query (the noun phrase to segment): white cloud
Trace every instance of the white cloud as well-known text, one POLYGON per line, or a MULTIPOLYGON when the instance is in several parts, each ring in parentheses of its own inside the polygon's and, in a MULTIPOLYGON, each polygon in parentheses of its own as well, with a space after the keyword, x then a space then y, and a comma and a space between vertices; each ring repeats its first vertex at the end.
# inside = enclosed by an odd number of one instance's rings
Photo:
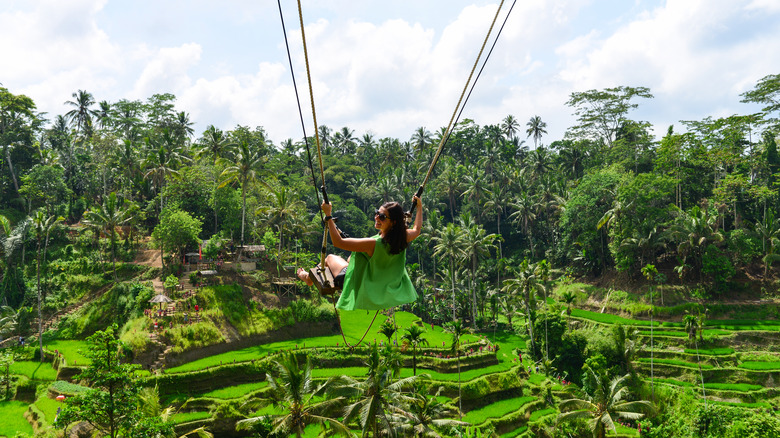
POLYGON ((188 74, 188 69, 199 62, 202 50, 200 44, 190 43, 178 47, 158 49, 150 59, 144 60, 145 65, 133 88, 132 95, 136 98, 142 99, 157 93, 172 93, 176 94, 186 90, 191 84, 191 80, 188 74))
POLYGON ((769 37, 764 33, 756 38, 750 28, 755 18, 747 10, 746 3, 730 0, 714 1, 670 0, 663 6, 641 15, 635 20, 622 26, 610 35, 601 36, 594 32, 580 37, 561 46, 558 51, 566 63, 560 76, 570 84, 573 92, 624 85, 649 87, 656 97, 655 102, 641 104, 655 108, 644 112, 645 116, 653 116, 651 123, 666 125, 674 123, 681 119, 697 119, 708 115, 721 116, 735 113, 735 106, 727 103, 739 101, 738 94, 755 83, 755 79, 776 69, 776 57, 766 55, 776 51, 776 41, 780 40, 780 29, 771 30, 775 37, 769 37))
MULTIPOLYGON (((636 117, 658 125, 740 112, 739 95, 767 74, 777 73, 780 30, 776 25, 780 4, 772 0, 653 0, 649 10, 645 0, 606 7, 591 0, 542 0, 517 4, 463 115, 482 124, 495 124, 511 113, 523 123, 537 113, 548 123, 549 141, 559 138, 572 122, 571 109, 564 104, 571 92, 619 85, 648 86, 657 97, 641 105, 636 117)), ((268 15, 277 9, 250 2, 235 3, 209 15, 208 2, 193 2, 181 26, 156 27, 148 23, 148 32, 112 20, 142 16, 156 4, 142 0, 135 11, 122 13, 127 4, 106 0, 40 1, 0 5, 0 81, 13 92, 26 94, 52 116, 67 111, 63 104, 78 89, 90 90, 97 100, 146 99, 154 93, 169 92, 178 96, 177 109, 189 112, 200 132, 209 123, 229 130, 237 124, 265 127, 275 141, 302 135, 281 32, 270 30, 268 15), (195 30, 194 23, 213 23, 208 32, 195 30), (236 40, 236 44, 220 52, 223 42, 236 40)), ((497 6, 484 0, 448 2, 446 11, 407 0, 394 4, 367 1, 350 9, 342 0, 333 3, 305 2, 307 39, 319 122, 336 129, 347 125, 359 135, 371 129, 378 137, 391 136, 407 139, 418 125, 433 131, 447 124, 497 6)), ((297 19, 287 28, 307 129, 311 130, 309 98, 297 19)), ((156 16, 162 23, 176 13, 175 8, 165 6, 156 16)))

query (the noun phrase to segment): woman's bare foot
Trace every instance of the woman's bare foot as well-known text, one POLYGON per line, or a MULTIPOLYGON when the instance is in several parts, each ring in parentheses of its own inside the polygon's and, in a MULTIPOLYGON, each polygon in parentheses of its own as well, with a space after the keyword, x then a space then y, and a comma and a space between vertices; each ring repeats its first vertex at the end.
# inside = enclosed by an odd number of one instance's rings
POLYGON ((297 277, 309 286, 311 286, 315 283, 309 278, 309 273, 305 270, 303 268, 299 268, 297 272, 297 277))

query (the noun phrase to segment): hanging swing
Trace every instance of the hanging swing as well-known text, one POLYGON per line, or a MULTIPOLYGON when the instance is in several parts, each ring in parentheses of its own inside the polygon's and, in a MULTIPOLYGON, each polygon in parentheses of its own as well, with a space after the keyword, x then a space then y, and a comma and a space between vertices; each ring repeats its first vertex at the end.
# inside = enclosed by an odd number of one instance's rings
MULTIPOLYGON (((316 197, 319 205, 319 191, 321 190, 324 203, 329 204, 325 183, 324 168, 315 108, 314 99, 301 4, 300 0, 297 1, 307 79, 309 90, 317 151, 318 155, 320 176, 322 183, 319 190, 316 178, 307 134, 292 62, 281 5, 281 0, 277 0, 285 42, 296 98, 300 120, 303 131, 309 165, 316 197)), ((448 140, 478 79, 482 72, 514 6, 515 0, 509 10, 488 54, 485 58, 479 72, 472 83, 472 78, 505 1, 501 1, 468 78, 451 118, 422 183, 414 196, 420 198, 444 147, 448 140), (467 96, 466 92, 470 83, 472 85, 467 96)), ((370 330, 379 313, 382 309, 377 310, 371 322, 362 337, 354 344, 349 344, 344 333, 336 303, 335 294, 341 290, 341 285, 337 285, 336 278, 325 263, 329 230, 325 219, 333 219, 335 223, 336 218, 324 218, 321 209, 320 214, 324 229, 320 263, 308 271, 309 277, 321 295, 331 297, 344 344, 352 348, 358 346, 364 339, 370 330)), ((410 220, 416 206, 413 201, 410 210, 404 215, 410 220)), ((336 229, 344 238, 346 235, 336 225, 336 229)))

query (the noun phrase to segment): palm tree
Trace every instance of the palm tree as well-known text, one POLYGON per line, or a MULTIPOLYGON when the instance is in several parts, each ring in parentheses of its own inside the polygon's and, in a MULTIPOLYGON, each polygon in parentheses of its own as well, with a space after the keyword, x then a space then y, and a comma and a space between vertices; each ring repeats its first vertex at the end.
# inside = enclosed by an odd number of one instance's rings
POLYGON ((505 136, 508 141, 516 137, 516 135, 519 129, 519 123, 515 117, 510 114, 505 117, 502 122, 501 127, 502 132, 505 136))
POLYGON ((234 181, 238 181, 242 189, 242 214, 241 237, 241 245, 244 247, 246 207, 246 196, 248 185, 256 180, 261 165, 265 160, 259 149, 254 150, 247 140, 241 140, 235 147, 234 154, 234 158, 228 165, 222 173, 221 177, 223 182, 220 185, 221 188, 234 181))
POLYGON ((388 345, 392 343, 392 336, 396 333, 397 329, 396 325, 394 323, 391 319, 386 319, 379 329, 378 332, 386 337, 388 342, 388 345))
POLYGON ((640 411, 652 411, 652 403, 643 400, 627 402, 623 401, 628 395, 627 381, 630 376, 629 374, 615 378, 608 382, 605 376, 601 376, 594 372, 590 367, 586 367, 586 372, 595 384, 594 394, 584 394, 581 399, 574 398, 562 401, 558 406, 562 413, 558 416, 558 421, 566 421, 583 418, 589 419, 588 424, 593 433, 594 438, 602 438, 606 436, 606 430, 610 429, 617 432, 613 421, 617 418, 621 418, 633 420, 641 419, 645 414, 640 411))
POLYGON ((176 113, 176 117, 172 125, 172 130, 174 134, 180 143, 184 143, 194 132, 194 129, 192 127, 195 123, 190 120, 189 114, 183 111, 176 113))
POLYGON ((516 198, 514 202, 510 203, 510 207, 515 210, 509 215, 509 218, 520 224, 524 235, 528 237, 532 256, 535 254, 534 247, 533 237, 529 230, 533 222, 537 216, 538 204, 533 196, 532 196, 526 191, 522 191, 516 198))
POLYGON ((614 196, 611 208, 605 212, 597 224, 597 229, 600 229, 605 226, 608 228, 614 225, 618 225, 618 234, 621 234, 621 220, 628 212, 633 203, 633 199, 627 203, 614 196))
POLYGON ((689 340, 693 340, 695 339, 698 327, 698 320, 696 316, 688 313, 687 309, 683 318, 683 322, 686 331, 688 335, 689 340))
POLYGON ((561 295, 561 299, 567 306, 566 312, 570 317, 571 313, 571 307, 572 303, 576 300, 576 295, 571 291, 564 291, 561 295))
POLYGON ((132 196, 133 190, 132 185, 137 172, 139 162, 138 155, 138 151, 135 144, 130 139, 124 139, 119 149, 118 154, 115 158, 117 163, 124 173, 125 185, 124 191, 128 200, 132 200, 132 196))
POLYGON ((623 372, 632 373, 633 371, 632 363, 637 350, 638 345, 637 338, 639 334, 638 330, 625 327, 619 323, 612 327, 612 333, 615 346, 615 352, 618 359, 618 362, 623 372))
POLYGON ((677 220, 669 230, 671 237, 677 244, 678 252, 682 255, 684 260, 691 257, 701 277, 702 256, 705 248, 711 244, 724 241, 724 235, 718 229, 718 220, 719 218, 717 213, 711 213, 707 207, 699 208, 699 206, 694 206, 687 212, 677 211, 678 215, 677 220))
POLYGON ((459 414, 459 418, 462 418, 462 407, 461 384, 460 355, 462 336, 470 332, 469 328, 465 327, 459 319, 456 319, 445 326, 445 331, 451 334, 452 338, 452 349, 456 356, 458 373, 458 392, 459 414))
POLYGON ((531 352, 536 360, 536 345, 533 327, 535 322, 536 302, 536 293, 543 291, 544 286, 540 283, 536 272, 537 268, 536 264, 529 263, 528 259, 524 259, 520 266, 516 276, 504 281, 503 291, 513 296, 518 296, 524 304, 527 321, 527 325, 531 347, 531 352))
POLYGON ((99 112, 89 108, 96 103, 92 94, 84 90, 80 90, 71 94, 74 100, 65 102, 65 104, 74 108, 65 115, 75 127, 76 131, 87 137, 91 136, 92 128, 92 117, 99 117, 99 112))
POLYGON ((482 197, 487 189, 485 185, 484 172, 480 166, 475 166, 466 174, 465 183, 466 190, 462 194, 462 196, 467 197, 471 200, 476 211, 475 220, 479 222, 481 214, 481 209, 482 197))
POLYGON ((547 134, 546 128, 547 124, 546 122, 543 122, 540 116, 537 115, 532 117, 526 125, 528 128, 526 131, 528 137, 533 137, 534 141, 534 147, 536 150, 538 143, 542 138, 543 134, 547 134))
POLYGON ((142 165, 146 170, 144 177, 150 178, 155 186, 160 197, 160 212, 164 207, 163 190, 167 177, 179 177, 178 167, 182 164, 180 163, 188 159, 180 153, 180 149, 176 144, 171 142, 172 138, 168 130, 164 130, 162 140, 158 144, 157 140, 148 137, 144 140, 149 152, 146 157, 142 162, 142 165))
POLYGON ((12 227, 10 223, 4 216, 0 216, 0 222, 3 232, 0 236, 0 251, 2 254, 2 271, 3 275, 2 280, 3 294, 1 302, 4 305, 9 305, 15 307, 22 302, 25 287, 23 287, 24 282, 23 273, 14 266, 14 255, 16 251, 21 248, 22 252, 22 259, 21 266, 24 266, 24 242, 31 224, 31 220, 29 217, 12 227), (12 297, 11 293, 16 288, 17 295, 12 297))
POLYGON ((318 129, 318 136, 320 140, 321 147, 323 152, 327 152, 330 146, 332 146, 331 135, 331 129, 325 125, 320 125, 318 129))
MULTIPOLYGON (((271 369, 266 376, 272 396, 274 405, 279 406, 284 410, 285 414, 277 417, 273 420, 273 433, 303 436, 305 427, 311 424, 327 424, 335 431, 345 436, 352 436, 347 426, 334 417, 328 416, 345 400, 340 397, 331 398, 327 397, 336 386, 339 378, 332 378, 318 386, 312 376, 313 364, 307 354, 305 358, 305 365, 303 369, 299 368, 298 360, 293 352, 283 352, 278 359, 272 362, 271 369)), ((237 429, 244 429, 262 420, 265 417, 255 417, 238 421, 237 429)))
POLYGON ((283 185, 275 187, 263 182, 264 186, 269 189, 271 196, 270 198, 271 204, 260 206, 255 213, 262 215, 265 219, 267 224, 276 228, 279 236, 277 264, 277 271, 282 258, 282 252, 284 245, 285 231, 287 227, 292 227, 292 224, 296 222, 299 212, 305 208, 305 203, 296 197, 294 193, 287 186, 283 185))
POLYGON ((547 174, 553 169, 553 163, 551 157, 551 155, 547 149, 543 147, 536 148, 528 154, 527 163, 527 167, 522 170, 525 172, 530 172, 531 179, 535 181, 547 174))
POLYGON ((421 336, 426 332, 421 326, 416 324, 412 324, 405 332, 402 338, 403 343, 408 346, 412 346, 413 360, 413 375, 416 375, 416 348, 420 345, 429 345, 428 341, 421 336))
MULTIPOLYGON (((222 158, 226 151, 234 145, 225 134, 222 130, 217 129, 214 125, 209 125, 204 132, 203 136, 196 149, 196 158, 209 157, 215 167, 220 158, 222 158)), ((218 224, 218 213, 217 196, 218 178, 215 178, 214 207, 214 232, 216 235, 218 224)))
POLYGON ((407 433, 403 436, 434 438, 442 438, 439 429, 459 427, 470 425, 465 422, 449 419, 454 414, 450 408, 438 400, 444 387, 439 387, 434 395, 428 395, 431 391, 431 386, 418 388, 409 396, 405 397, 406 411, 400 410, 399 415, 406 421, 398 427, 407 433))
POLYGON ((762 259, 764 263, 764 279, 766 279, 772 262, 780 260, 780 218, 776 218, 774 212, 770 210, 764 215, 764 219, 760 222, 756 223, 754 228, 757 235, 761 238, 763 251, 765 255, 762 259))
POLYGON ((432 142, 433 137, 431 133, 424 127, 418 127, 415 131, 411 138, 411 142, 414 147, 415 152, 419 155, 423 153, 432 142))
POLYGON ((462 228, 465 232, 463 235, 463 244, 464 258, 471 261, 471 279, 472 313, 472 328, 476 329, 477 310, 476 293, 476 280, 479 261, 483 258, 490 257, 490 249, 495 247, 494 243, 499 235, 493 233, 487 234, 483 227, 470 220, 470 216, 462 214, 461 219, 462 228))
POLYGON ((111 113, 112 111, 110 102, 104 100, 99 102, 98 105, 99 108, 94 113, 98 123, 101 129, 105 129, 111 125, 111 113))
POLYGON ((419 376, 411 376, 393 382, 394 364, 388 362, 380 353, 378 345, 375 343, 371 345, 366 363, 368 370, 366 380, 358 381, 349 377, 344 377, 345 382, 340 391, 356 400, 345 408, 344 413, 345 421, 357 420, 362 430, 363 436, 371 435, 375 437, 383 430, 393 430, 396 419, 393 414, 402 415, 403 397, 402 391, 406 388, 412 387, 417 380, 419 376))
POLYGON ((339 149, 340 153, 345 154, 354 154, 355 150, 355 145, 354 130, 350 130, 348 127, 344 127, 339 131, 338 131, 333 135, 332 140, 333 146, 339 149))
POLYGON ((455 264, 456 260, 460 260, 464 255, 464 242, 462 230, 453 223, 449 223, 440 233, 438 236, 434 236, 433 240, 437 242, 434 248, 434 256, 446 256, 449 260, 451 279, 452 295, 453 319, 456 319, 455 278, 455 264))
POLYGON ((10 306, 2 305, 0 308, 0 337, 4 338, 11 333, 13 333, 17 326, 18 321, 19 311, 10 306))
POLYGON ((462 177, 464 170, 463 166, 457 164, 453 158, 448 156, 443 159, 443 169, 439 179, 439 183, 447 194, 449 202, 451 220, 455 221, 455 201, 461 192, 462 182, 462 177))
POLYGON ((117 282, 116 269, 116 229, 128 223, 133 218, 130 205, 128 201, 120 202, 115 192, 111 192, 102 205, 98 205, 85 212, 83 217, 86 224, 106 233, 110 240, 113 265, 113 272, 114 282, 117 282))
POLYGON ((47 216, 42 209, 37 211, 32 218, 32 222, 35 232, 37 244, 37 261, 36 265, 37 299, 38 321, 38 335, 41 363, 45 360, 43 352, 42 329, 43 324, 42 315, 41 269, 42 259, 44 263, 48 244, 50 232, 54 225, 61 221, 65 221, 63 217, 47 216))
POLYGON ((372 177, 376 177, 377 164, 377 155, 376 144, 373 133, 365 133, 362 138, 358 140, 358 146, 356 158, 358 164, 365 168, 372 177))

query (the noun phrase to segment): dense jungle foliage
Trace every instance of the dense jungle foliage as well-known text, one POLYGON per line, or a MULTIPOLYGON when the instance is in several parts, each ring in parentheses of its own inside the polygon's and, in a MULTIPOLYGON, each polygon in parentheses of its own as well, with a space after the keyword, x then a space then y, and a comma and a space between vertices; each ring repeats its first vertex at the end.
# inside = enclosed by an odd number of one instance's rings
MULTIPOLYGON (((740 98, 765 106, 760 113, 682 121, 657 139, 649 121, 632 120, 632 111, 653 95, 648 88, 623 86, 572 93, 567 103, 578 120, 561 139, 547 139, 546 122, 530 113, 525 124, 512 115, 484 126, 465 118, 450 131, 420 127, 403 140, 323 126, 309 139, 270 139, 262 127, 208 128, 197 134, 186 111, 176 107, 176 96, 161 93, 142 100, 98 101, 89 92, 79 89, 58 116, 39 113, 32 99, 0 86, 0 267, 1 335, 43 338, 43 322, 64 308, 89 299, 99 303, 90 316, 64 321, 56 335, 61 339, 83 339, 116 323, 131 347, 144 347, 145 341, 131 336, 154 291, 135 280, 178 276, 185 253, 201 251, 216 256, 219 247, 264 244, 274 268, 262 275, 278 276, 292 265, 314 265, 322 239, 318 186, 325 185, 340 228, 353 237, 371 235, 374 208, 393 199, 409 207, 441 143, 448 139, 423 193, 424 232, 408 251, 409 270, 421 297, 408 309, 429 325, 462 323, 465 331, 515 330, 528 341, 523 354, 570 379, 593 401, 625 386, 634 404, 651 398, 659 437, 674 426, 679 436, 733 436, 735 424, 748 436, 762 436, 761 428, 779 427, 758 411, 755 422, 732 413, 728 407, 700 405, 686 392, 667 389, 649 394, 626 344, 635 340, 620 324, 590 337, 566 321, 569 315, 595 309, 643 320, 661 318, 684 327, 691 342, 708 340, 702 333, 709 319, 732 316, 730 304, 777 297, 780 253, 779 139, 780 75, 768 75, 740 98), (163 254, 163 270, 147 270, 129 262, 146 239, 163 254), (316 160, 318 144, 323 160, 322 175, 316 160)), ((243 337, 276 324, 281 316, 243 308, 241 293, 217 288, 209 301, 243 337)), ((203 326, 178 345, 179 350, 225 340, 216 328, 203 326)), ((767 307, 758 318, 776 320, 777 307, 767 307)), ((589 429, 576 421, 569 434, 589 429)), ((294 367, 288 357, 274 366, 294 367)))

